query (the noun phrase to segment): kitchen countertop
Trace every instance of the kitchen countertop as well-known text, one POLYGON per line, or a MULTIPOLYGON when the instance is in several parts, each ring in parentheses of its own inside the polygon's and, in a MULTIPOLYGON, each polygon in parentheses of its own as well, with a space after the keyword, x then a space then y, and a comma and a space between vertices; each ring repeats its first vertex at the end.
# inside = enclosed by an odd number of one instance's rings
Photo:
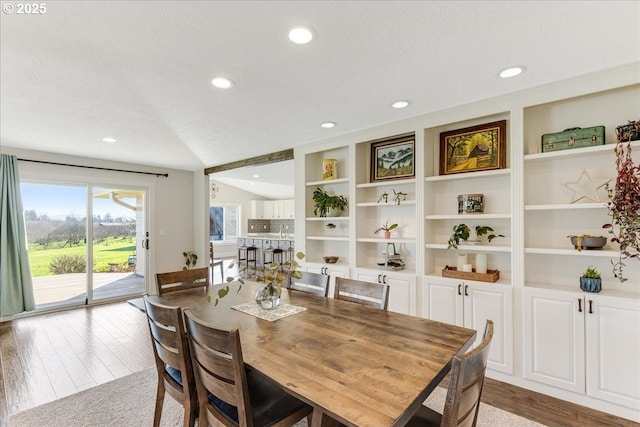
POLYGON ((284 234, 281 238, 279 233, 249 233, 245 236, 241 236, 241 238, 248 238, 268 240, 275 240, 292 241, 295 239, 294 235, 284 234))

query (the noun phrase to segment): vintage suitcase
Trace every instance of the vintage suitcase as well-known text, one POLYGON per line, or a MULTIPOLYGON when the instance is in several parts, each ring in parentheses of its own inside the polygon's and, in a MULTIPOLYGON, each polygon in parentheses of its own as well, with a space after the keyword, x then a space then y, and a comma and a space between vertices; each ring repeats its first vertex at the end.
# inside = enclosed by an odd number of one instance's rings
POLYGON ((605 130, 604 126, 597 126, 588 128, 573 128, 567 129, 561 132, 546 134, 542 135, 542 152, 550 152, 575 148, 579 148, 605 144, 605 130))

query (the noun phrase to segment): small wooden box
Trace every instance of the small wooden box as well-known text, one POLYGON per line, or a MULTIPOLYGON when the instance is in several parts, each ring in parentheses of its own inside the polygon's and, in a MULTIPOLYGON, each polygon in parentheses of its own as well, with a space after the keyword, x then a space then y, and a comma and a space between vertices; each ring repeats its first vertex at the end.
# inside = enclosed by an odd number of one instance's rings
POLYGON ((442 276, 451 278, 489 282, 496 282, 499 278, 499 270, 487 270, 487 274, 481 273, 476 273, 475 269, 471 272, 466 272, 458 271, 456 267, 445 266, 445 267, 442 271, 442 276))
POLYGON ((546 134, 542 135, 542 152, 552 152, 569 149, 600 145, 605 145, 605 130, 604 126, 596 126, 588 128, 575 128, 567 129, 561 132, 546 134))

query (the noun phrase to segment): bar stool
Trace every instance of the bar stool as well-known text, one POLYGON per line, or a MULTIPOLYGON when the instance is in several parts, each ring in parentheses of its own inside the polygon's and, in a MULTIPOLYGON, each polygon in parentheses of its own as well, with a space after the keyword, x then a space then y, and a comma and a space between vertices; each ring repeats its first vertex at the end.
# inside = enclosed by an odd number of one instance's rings
POLYGON ((262 250, 263 260, 262 258, 263 267, 270 263, 277 262, 281 264, 284 262, 283 254, 284 250, 277 248, 270 247, 262 250), (268 254, 270 257, 269 261, 266 260, 268 254))
POLYGON ((238 266, 241 267, 242 261, 245 261, 246 268, 249 269, 249 264, 252 263, 254 264, 254 270, 257 269, 257 247, 253 246, 240 246, 238 249, 238 266))

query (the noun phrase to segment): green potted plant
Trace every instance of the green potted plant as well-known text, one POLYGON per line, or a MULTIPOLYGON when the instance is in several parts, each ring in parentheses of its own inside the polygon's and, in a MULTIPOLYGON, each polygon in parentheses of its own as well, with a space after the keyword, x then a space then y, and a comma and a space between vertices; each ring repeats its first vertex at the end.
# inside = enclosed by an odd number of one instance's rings
POLYGON ((330 195, 325 191, 319 188, 316 188, 313 193, 312 198, 314 202, 314 215, 322 217, 331 216, 339 216, 341 211, 344 211, 348 204, 348 199, 343 196, 334 195, 330 195))
MULTIPOLYGON (((469 239, 471 230, 466 224, 462 223, 453 226, 452 230, 453 232, 450 237, 448 241, 448 245, 447 249, 453 248, 457 249, 461 241, 466 241, 469 239)), ((478 238, 487 235, 487 239, 489 243, 494 239, 498 237, 506 237, 501 234, 495 234, 493 228, 486 226, 479 226, 481 225, 475 227, 475 231, 478 238)))
POLYGON ((580 287, 583 291, 590 292, 600 292, 602 288, 601 281, 601 275, 594 266, 588 266, 584 273, 580 278, 580 287))
POLYGON ((183 270, 188 270, 191 266, 195 266, 197 262, 198 257, 196 253, 193 251, 185 251, 184 250, 183 255, 185 259, 185 265, 183 266, 183 270))

